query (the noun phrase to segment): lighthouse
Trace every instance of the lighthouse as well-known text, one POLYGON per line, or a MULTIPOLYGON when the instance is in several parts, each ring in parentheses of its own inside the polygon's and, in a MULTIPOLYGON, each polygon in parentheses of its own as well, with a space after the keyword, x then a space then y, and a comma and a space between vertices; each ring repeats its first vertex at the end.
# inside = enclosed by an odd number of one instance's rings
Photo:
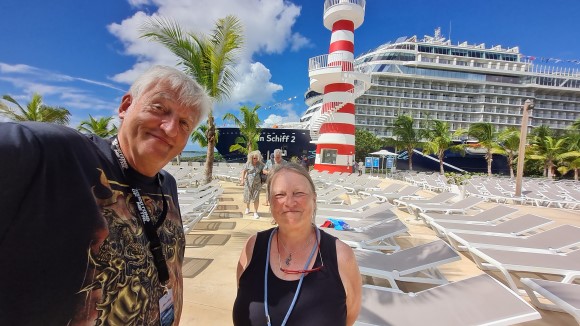
POLYGON ((310 89, 323 95, 322 108, 311 117, 310 132, 312 142, 317 145, 314 169, 319 171, 340 172, 352 172, 352 166, 355 162, 355 99, 361 95, 370 88, 370 75, 364 71, 364 67, 354 65, 354 31, 364 22, 365 0, 326 0, 324 4, 324 26, 331 31, 330 44, 328 54, 315 57, 309 60, 309 67, 310 89))

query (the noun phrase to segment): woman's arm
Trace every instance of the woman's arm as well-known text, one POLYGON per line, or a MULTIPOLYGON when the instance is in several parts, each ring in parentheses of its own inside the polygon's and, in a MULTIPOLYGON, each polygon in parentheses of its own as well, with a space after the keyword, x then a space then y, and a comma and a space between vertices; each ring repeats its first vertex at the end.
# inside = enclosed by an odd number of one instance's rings
POLYGON ((347 325, 353 325, 357 319, 361 306, 362 284, 362 278, 353 252, 351 248, 340 240, 336 240, 337 257, 339 273, 346 292, 347 320, 346 319, 347 325))
POLYGON ((241 177, 240 180, 240 185, 242 185, 243 186, 245 182, 245 178, 247 173, 247 170, 244 168, 242 171, 241 177))
POLYGON ((241 276, 249 264, 251 260, 255 243, 256 238, 256 234, 247 239, 246 245, 243 248, 241 253, 237 267, 237 271, 236 273, 238 288, 239 286, 239 281, 241 276))

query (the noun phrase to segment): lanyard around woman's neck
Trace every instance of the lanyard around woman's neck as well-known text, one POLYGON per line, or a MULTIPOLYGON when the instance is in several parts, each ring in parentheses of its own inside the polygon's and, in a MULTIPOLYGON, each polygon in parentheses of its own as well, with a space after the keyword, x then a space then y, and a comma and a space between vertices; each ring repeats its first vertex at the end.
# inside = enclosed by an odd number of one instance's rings
MULTIPOLYGON (((166 284, 169 279, 169 274, 167 265, 160 239, 157 232, 158 228, 162 225, 166 218, 168 207, 167 201, 164 195, 159 172, 157 176, 158 185, 160 189, 163 205, 163 210, 155 224, 151 221, 149 213, 146 208, 145 204, 140 193, 139 189, 129 184, 132 193, 135 199, 135 204, 144 228, 145 234, 150 244, 149 248, 152 255, 154 264, 157 270, 159 282, 162 284, 166 284)), ((127 183, 131 183, 125 172, 130 168, 127 161, 119 146, 118 138, 115 137, 112 142, 111 147, 117 158, 124 178, 127 183)))
MULTIPOLYGON (((264 308, 268 326, 271 326, 271 321, 269 313, 268 302, 268 276, 271 244, 273 236, 278 230, 278 227, 271 232, 268 242, 264 276, 264 308)), ((304 278, 307 273, 302 273, 300 277, 296 292, 294 296, 290 306, 281 325, 281 326, 285 326, 294 307, 296 303, 302 284, 304 278)), ((308 269, 310 262, 315 254, 319 247, 318 246, 314 246, 304 267, 304 270, 308 269)), ((319 244, 320 238, 319 230, 316 227, 316 233, 317 241, 319 244)))

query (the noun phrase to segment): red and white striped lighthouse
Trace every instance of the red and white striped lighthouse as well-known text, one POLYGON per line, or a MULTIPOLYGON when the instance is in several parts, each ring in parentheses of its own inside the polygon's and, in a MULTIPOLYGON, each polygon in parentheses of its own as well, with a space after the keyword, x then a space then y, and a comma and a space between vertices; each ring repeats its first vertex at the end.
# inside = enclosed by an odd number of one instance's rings
POLYGON ((317 145, 314 169, 319 171, 340 172, 352 172, 352 164, 354 164, 355 142, 355 111, 354 100, 370 87, 370 76, 355 69, 354 64, 354 30, 360 26, 364 20, 365 0, 326 0, 324 6, 324 24, 326 28, 332 31, 329 50, 329 54, 311 58, 309 64, 310 89, 323 94, 323 103, 321 109, 312 116, 310 127, 311 140, 317 145))

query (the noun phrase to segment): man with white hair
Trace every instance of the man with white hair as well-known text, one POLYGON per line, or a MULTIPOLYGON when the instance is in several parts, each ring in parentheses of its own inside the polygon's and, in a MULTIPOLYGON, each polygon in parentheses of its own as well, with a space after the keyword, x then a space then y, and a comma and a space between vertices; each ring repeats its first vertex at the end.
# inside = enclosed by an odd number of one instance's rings
MULTIPOLYGON (((273 170, 276 166, 281 165, 286 165, 287 161, 282 158, 282 153, 281 149, 275 149, 273 155, 272 153, 273 157, 271 160, 268 160, 264 169, 264 174, 266 175, 273 170)), ((269 204, 267 200, 266 200, 264 204, 264 206, 268 206, 269 204)))
POLYGON ((181 71, 169 67, 155 66, 139 77, 120 101, 118 115, 122 122, 115 137, 106 140, 94 135, 85 135, 65 126, 32 122, 0 122, 0 215, 0 302, 0 325, 178 325, 183 303, 183 287, 182 266, 185 248, 185 238, 177 198, 176 180, 162 168, 184 149, 191 134, 211 109, 211 99, 204 88, 181 71))
POLYGON ((281 149, 275 149, 273 155, 273 160, 268 160, 268 161, 264 170, 265 174, 266 174, 273 169, 278 165, 283 165, 287 164, 287 161, 282 158, 282 153, 281 149))

